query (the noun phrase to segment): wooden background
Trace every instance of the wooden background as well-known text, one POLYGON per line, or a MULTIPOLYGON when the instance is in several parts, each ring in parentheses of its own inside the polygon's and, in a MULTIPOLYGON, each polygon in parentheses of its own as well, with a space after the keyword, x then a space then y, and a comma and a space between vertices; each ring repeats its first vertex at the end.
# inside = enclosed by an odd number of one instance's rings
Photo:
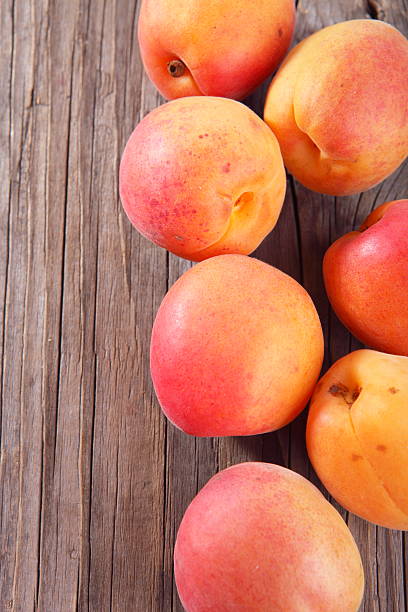
MULTIPOLYGON (((167 289, 190 264, 150 244, 131 228, 120 207, 117 185, 118 165, 126 140, 139 119, 162 101, 143 73, 136 38, 138 0, 0 0, 0 323, 1 394, 0 531, 0 610, 57 612, 62 611, 181 612, 172 575, 172 552, 177 527, 191 498, 217 470, 244 460, 264 460, 284 464, 316 481, 304 452, 305 414, 280 432, 246 439, 195 439, 177 432, 162 416, 152 391, 148 365, 149 338, 154 315, 167 289)), ((357 225, 377 203, 407 196, 408 164, 379 187, 356 197, 334 198, 311 193, 289 178, 285 207, 277 228, 256 253, 301 281, 314 298, 323 322, 326 340, 326 366, 358 345, 338 322, 329 307, 322 284, 321 262, 324 251, 334 239, 357 225)), ((367 582, 364 612, 400 612, 407 609, 407 535, 375 527, 342 511, 362 552, 367 582)), ((358 17, 386 19, 408 35, 408 0, 301 0, 298 5, 297 40, 328 24, 358 17)), ((265 87, 247 101, 260 113, 265 87)))

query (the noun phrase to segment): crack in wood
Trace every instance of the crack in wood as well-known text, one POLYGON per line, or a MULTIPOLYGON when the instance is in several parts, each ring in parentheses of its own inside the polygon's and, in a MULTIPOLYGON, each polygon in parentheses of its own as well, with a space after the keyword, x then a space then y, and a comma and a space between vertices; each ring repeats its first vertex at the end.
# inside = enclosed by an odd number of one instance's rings
POLYGON ((372 19, 379 20, 385 20, 386 16, 385 10, 384 9, 378 0, 367 0, 367 11, 369 15, 372 19))

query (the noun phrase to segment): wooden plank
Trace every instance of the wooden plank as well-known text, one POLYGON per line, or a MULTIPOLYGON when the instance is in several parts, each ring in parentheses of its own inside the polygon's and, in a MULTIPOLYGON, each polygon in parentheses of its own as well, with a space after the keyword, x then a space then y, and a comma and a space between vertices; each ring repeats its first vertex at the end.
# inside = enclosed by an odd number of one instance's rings
POLYGON ((43 486, 42 499, 38 609, 74 609, 78 596, 77 592, 80 543, 80 516, 81 512, 78 461, 80 442, 80 382, 82 366, 81 339, 82 335, 80 311, 77 305, 80 293, 78 257, 72 258, 70 248, 74 241, 77 255, 79 215, 73 204, 77 197, 75 169, 71 166, 77 154, 76 145, 77 116, 74 110, 76 96, 74 80, 78 2, 74 1, 69 8, 65 3, 43 3, 46 19, 49 25, 47 29, 48 63, 48 80, 50 111, 48 122, 49 139, 46 171, 47 195, 45 202, 46 228, 46 290, 45 294, 46 304, 44 327, 44 367, 43 374, 44 396, 44 425, 43 486))
MULTIPOLYGON (((158 612, 183 611, 174 586, 172 556, 177 527, 189 502, 215 471, 244 460, 266 460, 291 467, 320 486, 307 458, 304 439, 306 412, 280 432, 247 438, 198 439, 182 434, 164 419, 152 391, 148 359, 151 324, 165 291, 191 264, 151 245, 130 227, 118 199, 117 178, 119 159, 128 136, 140 118, 163 101, 142 71, 136 36, 139 0, 3 0, 0 4, 1 51, 0 56, 0 177, 2 184, 0 227, 1 406, 0 421, 0 609, 62 611, 70 610, 158 612)), ((379 203, 406 195, 407 164, 381 185, 360 196, 333 198, 311 193, 290 178, 284 209, 277 227, 254 254, 302 282, 315 300, 327 338, 325 368, 340 356, 360 346, 341 325, 329 308, 321 277, 321 259, 330 242, 357 225, 379 203)), ((372 526, 336 506, 347 520, 362 552, 368 585, 362 610, 372 612, 400 612, 407 609, 407 536, 372 526)), ((362 17, 386 19, 408 35, 408 0, 341 0, 299 0, 296 41, 329 23, 362 17)), ((261 115, 266 84, 245 101, 261 115)))
POLYGON ((12 595, 13 567, 15 560, 15 543, 16 539, 15 524, 18 511, 18 495, 13 494, 13 485, 18 476, 18 449, 16 451, 18 423, 14 424, 11 416, 13 411, 4 407, 5 385, 8 376, 5 370, 5 346, 7 307, 10 242, 10 225, 12 180, 17 183, 16 171, 12 172, 11 152, 17 146, 12 142, 11 131, 12 118, 11 105, 14 101, 12 81, 14 44, 12 0, 0 4, 0 21, 1 33, 4 49, 0 56, 0 77, 3 85, 0 89, 0 154, 0 178, 3 189, 3 195, 0 199, 1 212, 0 217, 0 286, 1 298, 0 303, 1 329, 0 340, 1 362, 1 390, 0 435, 1 445, 0 468, 0 601, 3 608, 10 603, 12 595))
MULTIPOLYGON (((104 2, 101 32, 95 36, 94 45, 89 51, 91 63, 93 53, 98 53, 98 80, 95 99, 92 198, 98 206, 97 230, 95 340, 96 364, 94 433, 92 443, 92 468, 90 522, 89 609, 94 611, 133 609, 153 610, 160 607, 162 577, 163 535, 164 420, 154 406, 148 368, 150 330, 154 314, 166 290, 166 253, 155 248, 132 231, 121 210, 117 192, 117 176, 120 153, 133 126, 139 118, 139 110, 151 105, 140 85, 140 64, 134 73, 127 72, 134 66, 137 49, 135 42, 136 2, 119 8, 114 2, 104 2), (124 89, 118 87, 131 77, 135 84, 124 89), (130 50, 129 65, 122 54, 125 49, 130 50), (117 48, 116 43, 122 36, 126 37, 117 48), (135 98, 127 108, 131 95, 135 98)), ((93 12, 99 10, 100 2, 90 6, 89 19, 93 19, 93 12)), ((159 101, 154 94, 154 106, 159 101)))
POLYGON ((36 106, 34 82, 43 49, 43 42, 36 18, 29 5, 5 2, 1 9, 1 23, 5 30, 5 58, 9 59, 9 71, 4 80, 7 98, 2 107, 2 130, 7 158, 2 162, 3 182, 6 187, 6 199, 3 203, 5 220, 1 242, 4 246, 2 264, 5 300, 3 304, 2 405, 0 478, 0 559, 0 600, 3 608, 32 609, 36 594, 38 559, 39 512, 41 494, 41 451, 42 437, 41 387, 42 318, 44 309, 43 292, 44 283, 43 210, 36 207, 36 200, 44 198, 44 184, 37 180, 44 166, 46 145, 46 109, 36 106))

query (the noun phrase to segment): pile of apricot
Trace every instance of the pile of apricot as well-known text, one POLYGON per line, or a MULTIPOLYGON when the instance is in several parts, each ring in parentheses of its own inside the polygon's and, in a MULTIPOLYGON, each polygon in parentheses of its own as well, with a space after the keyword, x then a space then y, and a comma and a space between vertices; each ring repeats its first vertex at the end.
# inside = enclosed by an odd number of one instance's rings
MULTIPOLYGON (((367 520, 389 528, 408 530, 408 199, 380 205, 359 228, 336 241, 326 252, 322 270, 330 303, 345 326, 369 348, 344 356, 319 379, 325 346, 320 321, 310 296, 298 282, 264 262, 248 257, 275 227, 286 195, 286 169, 306 187, 324 194, 349 195, 370 189, 395 171, 408 155, 408 40, 389 24, 367 19, 339 23, 318 31, 287 52, 293 36, 295 17, 294 0, 143 0, 139 22, 140 47, 146 71, 168 102, 146 115, 129 138, 120 166, 120 195, 130 222, 147 238, 179 256, 198 262, 170 288, 158 311, 151 339, 151 374, 160 406, 175 426, 194 436, 246 436, 277 430, 291 421, 311 402, 306 433, 310 460, 329 493, 344 507, 367 520), (263 121, 240 101, 280 65, 268 89, 263 121)), ((180 526, 175 549, 175 577, 180 598, 187 612, 357 612, 363 597, 364 579, 360 555, 351 534, 336 510, 309 481, 284 467, 263 463, 247 463, 234 466, 215 475, 191 503, 180 526)))

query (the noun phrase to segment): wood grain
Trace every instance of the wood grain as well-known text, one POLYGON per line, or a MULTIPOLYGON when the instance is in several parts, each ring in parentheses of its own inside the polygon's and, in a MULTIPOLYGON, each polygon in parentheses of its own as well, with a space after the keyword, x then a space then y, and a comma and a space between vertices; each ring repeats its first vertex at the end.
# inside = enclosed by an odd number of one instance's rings
MULTIPOLYGON (((284 464, 318 482, 306 458, 304 438, 305 414, 280 432, 250 438, 196 439, 182 434, 163 419, 153 393, 148 368, 150 330, 154 316, 167 289, 190 264, 148 243, 133 230, 121 210, 117 186, 118 165, 125 142, 138 120, 163 101, 142 71, 136 37, 138 0, 2 0, 0 7, 0 179, 2 187, 0 223, 0 357, 1 361, 0 466, 0 609, 22 611, 181 612, 173 580, 172 551, 179 521, 192 497, 217 470, 246 459, 264 460, 284 464)), ((326 336, 326 366, 358 345, 332 314, 323 289, 321 267, 322 254, 333 240, 356 225, 379 203, 406 195, 408 167, 407 163, 380 186, 359 196, 336 198, 311 193, 289 177, 285 206, 277 228, 258 249, 257 256, 283 269, 305 285, 317 305, 326 336)), ((363 608, 364 612, 401 612, 407 609, 407 535, 375 527, 340 509, 356 538, 364 560, 367 585, 363 608)), ((408 0, 299 0, 296 41, 329 23, 360 17, 385 19, 408 35, 408 0)), ((265 85, 246 101, 261 114, 265 85)))

